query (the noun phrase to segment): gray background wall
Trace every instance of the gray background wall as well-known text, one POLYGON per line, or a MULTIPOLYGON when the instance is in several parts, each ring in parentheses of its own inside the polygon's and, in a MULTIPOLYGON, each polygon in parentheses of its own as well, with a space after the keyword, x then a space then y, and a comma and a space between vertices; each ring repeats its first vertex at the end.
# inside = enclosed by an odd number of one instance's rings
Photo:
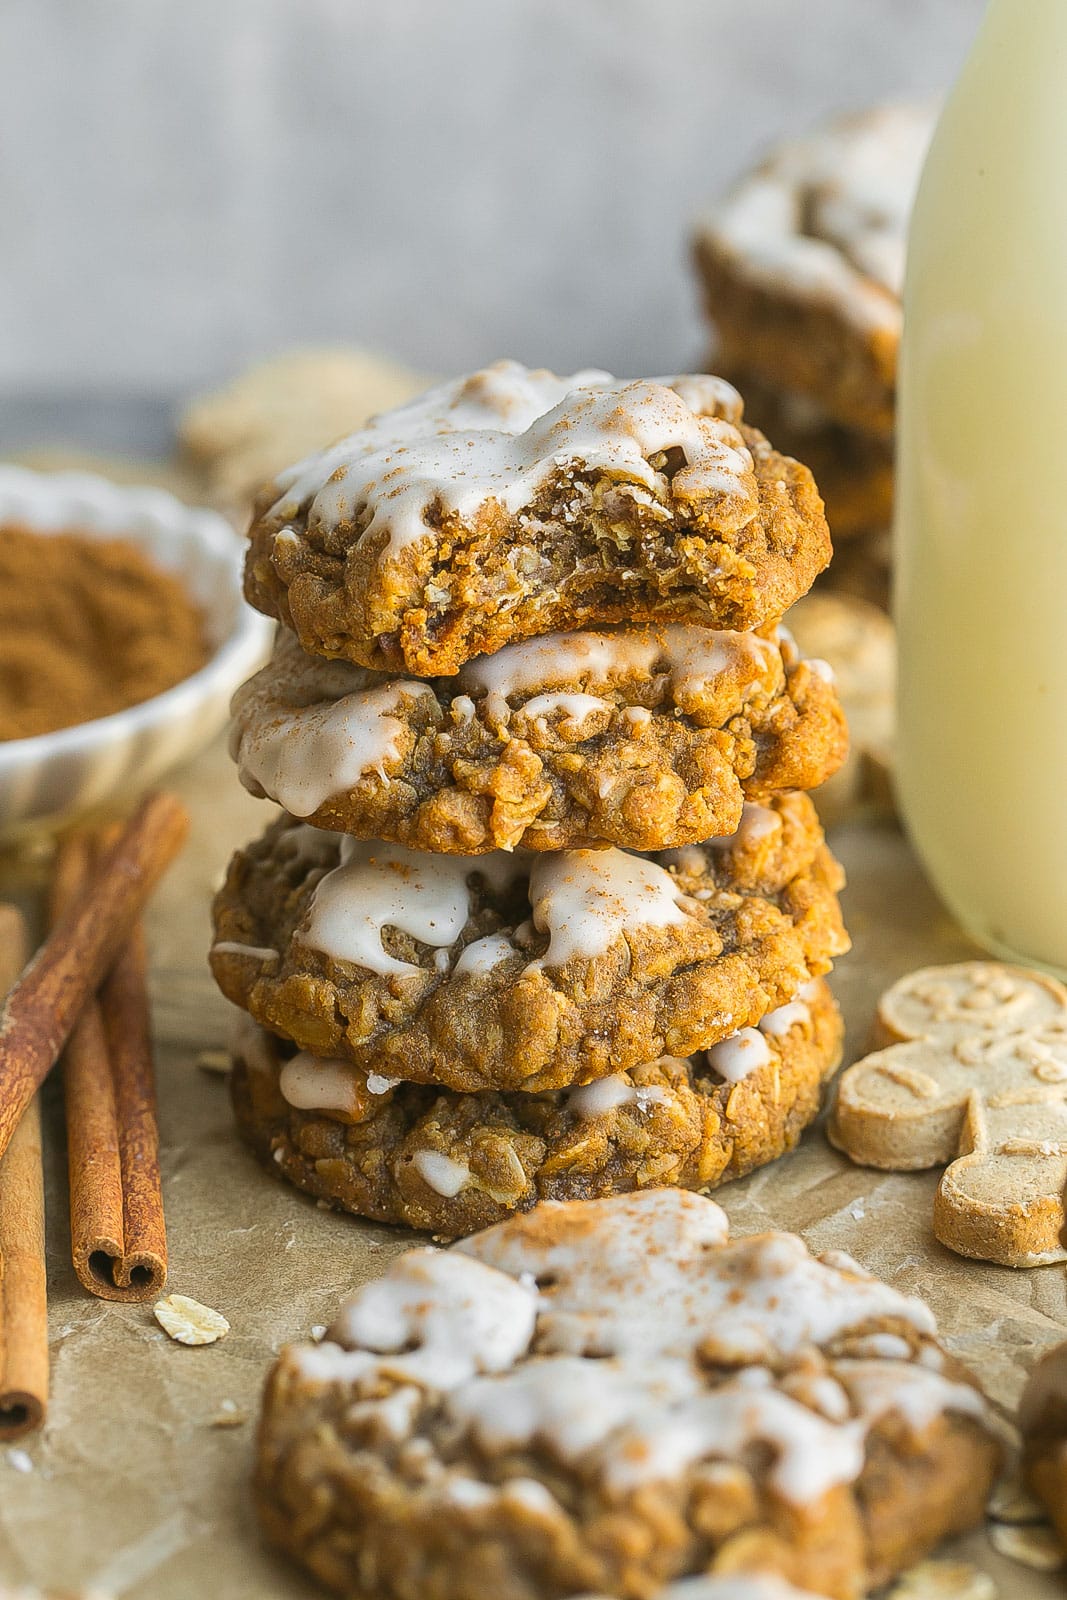
POLYGON ((433 372, 465 367, 504 352, 566 369, 592 362, 630 373, 696 361, 703 341, 685 246, 691 216, 772 138, 839 108, 936 89, 954 73, 978 20, 982 0, 0 0, 0 394, 85 387, 183 390, 286 342, 345 338, 377 347, 433 372))

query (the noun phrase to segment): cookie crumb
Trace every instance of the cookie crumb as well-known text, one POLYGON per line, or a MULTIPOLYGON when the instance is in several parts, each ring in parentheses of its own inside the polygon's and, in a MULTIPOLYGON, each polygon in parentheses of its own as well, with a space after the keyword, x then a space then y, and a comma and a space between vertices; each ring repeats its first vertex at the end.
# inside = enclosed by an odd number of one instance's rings
POLYGON ((214 1428, 226 1428, 242 1426, 247 1420, 247 1413, 239 1408, 236 1402, 231 1399, 224 1399, 221 1403, 219 1411, 211 1420, 210 1426, 214 1428))
POLYGON ((230 1325, 222 1314, 187 1296, 172 1293, 154 1305, 153 1312, 160 1325, 171 1339, 184 1345, 195 1346, 210 1344, 224 1337, 230 1330, 230 1325))
POLYGON ((931 1560, 922 1562, 905 1572, 888 1594, 887 1600, 996 1600, 998 1592, 996 1585, 990 1576, 967 1563, 931 1560))
POLYGON ((327 1330, 325 1325, 314 1325, 310 1331, 310 1337, 316 1342, 321 1342, 326 1334, 327 1330))
POLYGON ((196 1065, 199 1070, 212 1075, 226 1076, 230 1073, 232 1065, 232 1058, 228 1051, 220 1049, 209 1049, 201 1052, 196 1059, 196 1065))
POLYGON ((1048 1527, 1002 1524, 997 1523, 989 1529, 989 1539, 995 1549, 1009 1559, 1035 1570, 1049 1572, 1060 1571, 1067 1563, 1067 1554, 1052 1531, 1048 1527))

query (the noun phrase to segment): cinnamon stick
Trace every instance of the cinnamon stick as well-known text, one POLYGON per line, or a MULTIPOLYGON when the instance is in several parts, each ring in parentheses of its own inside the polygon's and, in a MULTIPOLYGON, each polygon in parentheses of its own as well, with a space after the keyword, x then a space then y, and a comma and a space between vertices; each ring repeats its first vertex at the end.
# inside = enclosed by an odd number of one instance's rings
MULTIPOLYGON (((158 1297, 166 1278, 166 1240, 159 1163, 155 1092, 143 934, 137 926, 96 995, 86 1003, 71 1032, 62 1060, 67 1130, 72 1259, 79 1281, 92 1293, 110 1300, 135 1301, 158 1297)), ((83 834, 70 837, 60 849, 52 893, 53 918, 58 921, 85 893, 100 845, 83 834)))
POLYGON ((94 874, 87 889, 56 923, 50 936, 12 990, 0 1015, 0 1152, 2 1156, 25 1109, 59 1055, 82 1008, 99 985, 131 933, 151 891, 182 844, 189 822, 181 802, 167 793, 157 793, 144 800, 94 874))
MULTIPOLYGON (((35 1095, 17 1126, 0 1165, 0 1439, 10 1440, 42 1425, 47 1405, 49 1367, 44 1239, 44 1207, 39 1104, 35 1095)), ((0 904, 0 995, 13 984, 28 955, 27 930, 17 907, 0 904)))

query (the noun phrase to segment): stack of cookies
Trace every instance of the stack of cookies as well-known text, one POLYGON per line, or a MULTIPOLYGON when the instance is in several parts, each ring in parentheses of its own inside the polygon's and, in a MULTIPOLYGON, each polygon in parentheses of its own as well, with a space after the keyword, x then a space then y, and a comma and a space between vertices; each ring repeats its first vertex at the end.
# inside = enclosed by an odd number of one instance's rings
POLYGON ((823 977, 847 943, 836 897, 842 881, 806 792, 838 768, 847 747, 843 716, 825 664, 801 659, 778 619, 828 562, 831 544, 812 474, 747 425, 737 391, 711 376, 621 383, 598 371, 565 378, 503 362, 419 397, 281 476, 258 498, 245 580, 251 602, 281 623, 273 659, 234 699, 233 750, 244 785, 286 808, 261 839, 236 854, 216 903, 212 966, 222 990, 248 1014, 232 1076, 238 1122, 255 1149, 305 1191, 362 1215, 461 1236, 547 1198, 585 1198, 663 1184, 705 1189, 781 1154, 814 1116, 840 1050, 840 1020, 823 977))
POLYGON ((695 257, 718 342, 717 365, 743 387, 751 413, 779 443, 812 464, 826 501, 834 541, 848 543, 834 566, 834 584, 884 605, 887 593, 893 478, 892 443, 907 221, 935 115, 930 106, 894 105, 854 116, 776 150, 700 222, 695 239, 695 257))

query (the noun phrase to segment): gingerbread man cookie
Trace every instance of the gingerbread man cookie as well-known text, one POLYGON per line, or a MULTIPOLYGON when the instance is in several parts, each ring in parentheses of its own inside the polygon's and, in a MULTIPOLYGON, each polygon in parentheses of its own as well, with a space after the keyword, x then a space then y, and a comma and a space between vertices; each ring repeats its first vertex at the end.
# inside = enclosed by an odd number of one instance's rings
POLYGON ((889 1045, 853 1065, 842 1077, 829 1131, 832 1143, 860 1164, 892 1170, 915 1170, 946 1164, 934 1201, 934 1233, 941 1242, 961 1254, 1020 1268, 1067 1259, 1059 1237, 1064 1224, 1063 1193, 1067 1172, 1067 989, 1048 976, 995 963, 972 962, 915 972, 896 983, 880 1001, 875 1028, 877 1042, 889 1045))

